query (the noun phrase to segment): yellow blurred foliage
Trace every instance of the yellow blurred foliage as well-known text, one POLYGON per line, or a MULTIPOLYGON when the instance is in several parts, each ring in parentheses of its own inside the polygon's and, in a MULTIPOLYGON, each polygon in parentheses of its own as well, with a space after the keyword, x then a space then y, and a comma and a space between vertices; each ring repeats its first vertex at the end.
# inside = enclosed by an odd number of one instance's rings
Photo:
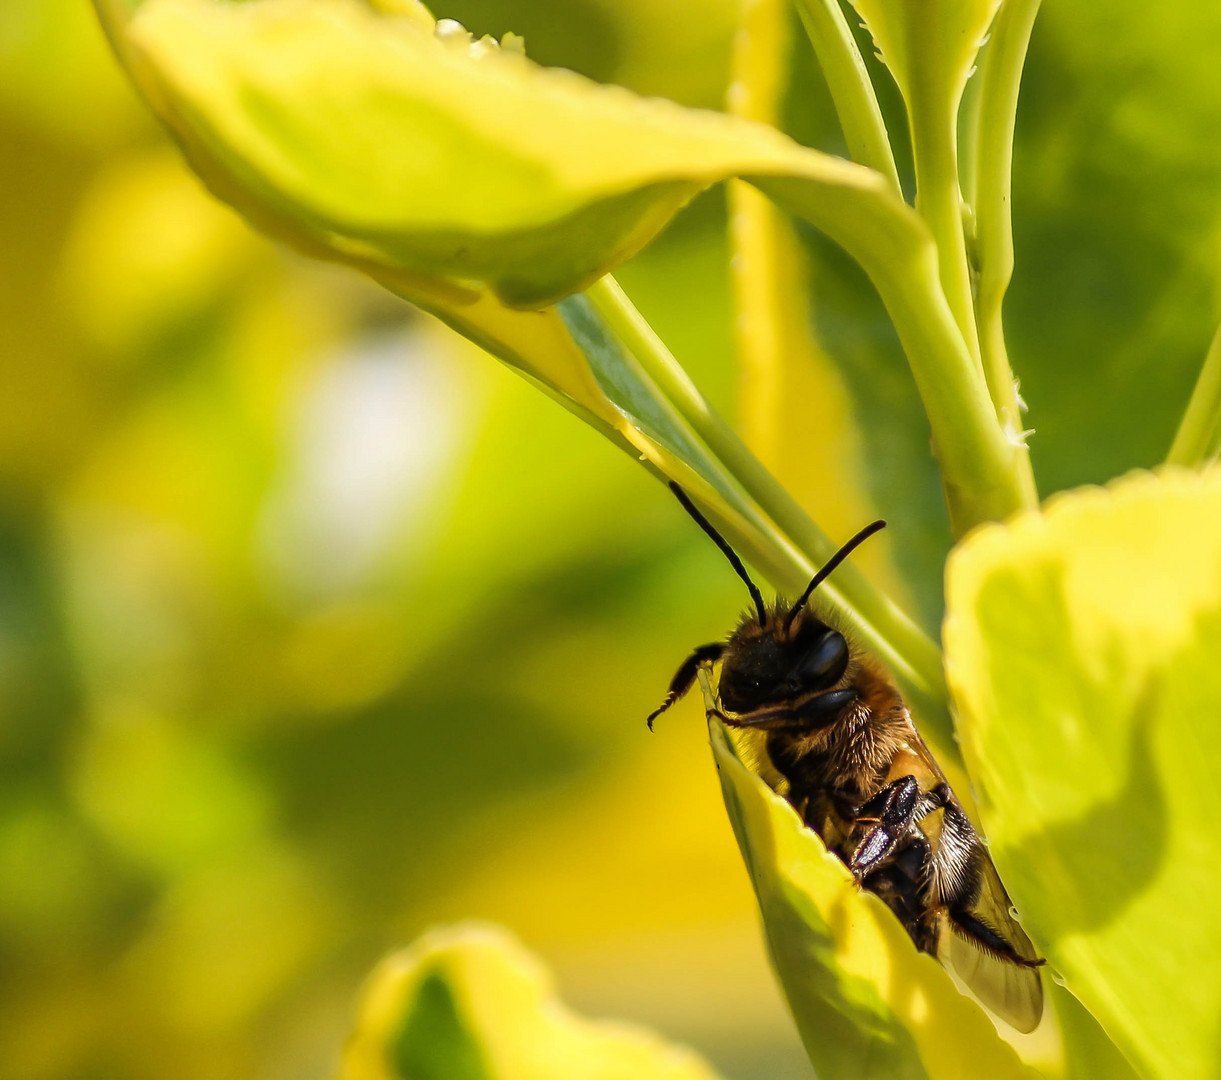
MULTIPOLYGON (((625 1015, 699 1041, 733 1073, 761 1061, 779 1078, 806 1067, 760 948, 753 903, 725 823, 696 710, 650 738, 642 723, 689 639, 721 631, 739 592, 660 489, 576 421, 472 348, 348 273, 308 263, 260 238, 204 192, 125 87, 84 4, 17 0, 0 10, 0 305, 0 767, 0 1074, 37 1080, 325 1076, 337 1060, 358 986, 374 961, 436 920, 478 915, 504 920, 552 962, 584 1011, 625 1015)), ((620 79, 708 105, 721 93, 733 5, 692 0, 678 7, 591 5, 625 47, 594 41, 620 79), (680 57, 669 44, 680 27, 690 38, 680 57)), ((730 384, 719 217, 707 215, 628 270, 646 307, 681 289, 683 305, 668 316, 714 385, 730 384)))

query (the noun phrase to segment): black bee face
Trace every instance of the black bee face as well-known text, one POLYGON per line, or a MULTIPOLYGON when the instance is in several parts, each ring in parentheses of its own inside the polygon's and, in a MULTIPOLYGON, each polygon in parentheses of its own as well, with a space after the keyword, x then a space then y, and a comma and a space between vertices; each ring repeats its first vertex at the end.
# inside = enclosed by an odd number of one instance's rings
POLYGON ((725 653, 719 684, 721 702, 724 708, 739 714, 795 699, 803 695, 829 689, 841 679, 848 665, 849 651, 844 636, 812 617, 805 617, 790 640, 781 640, 779 633, 765 633, 759 636, 731 641, 725 653))

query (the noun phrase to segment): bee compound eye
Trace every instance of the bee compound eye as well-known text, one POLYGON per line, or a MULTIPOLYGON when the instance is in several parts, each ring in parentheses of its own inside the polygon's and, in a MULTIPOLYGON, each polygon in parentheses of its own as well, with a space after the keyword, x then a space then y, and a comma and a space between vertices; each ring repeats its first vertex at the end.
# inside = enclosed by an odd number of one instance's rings
POLYGON ((835 630, 827 630, 811 647, 803 656, 794 674, 795 679, 803 686, 810 687, 827 686, 839 680, 846 669, 848 662, 848 648, 844 637, 835 630))

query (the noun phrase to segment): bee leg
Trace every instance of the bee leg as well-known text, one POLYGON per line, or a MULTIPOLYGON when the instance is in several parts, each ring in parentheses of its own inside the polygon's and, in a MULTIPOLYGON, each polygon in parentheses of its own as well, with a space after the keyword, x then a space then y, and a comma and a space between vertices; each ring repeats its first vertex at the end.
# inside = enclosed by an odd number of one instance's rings
POLYGON ((924 911, 908 928, 917 949, 935 957, 937 956, 941 932, 940 911, 934 907, 924 911))
POLYGON ((921 794, 917 817, 917 821, 937 809, 944 807, 948 809, 953 806, 955 813, 965 821, 965 817, 958 808, 948 784, 941 782, 921 794))
POLYGON ((862 887, 879 897, 899 919, 919 949, 928 952, 929 935, 925 925, 925 909, 921 889, 924 864, 927 858, 927 845, 920 833, 912 832, 886 863, 863 878, 862 887))
POLYGON ((689 691, 694 682, 699 669, 702 665, 713 663, 721 657, 725 649, 724 643, 712 643, 697 647, 683 662, 671 682, 662 705, 651 713, 647 718, 647 726, 652 730, 655 719, 669 708, 689 691))
POLYGON ((932 847, 927 838, 919 829, 911 829, 907 841, 892 860, 891 865, 902 869, 910 883, 913 896, 913 905, 918 908, 910 920, 904 924, 917 949, 933 956, 937 956, 940 925, 937 909, 928 907, 925 892, 925 882, 928 867, 934 856, 932 847))
POLYGON ((871 798, 857 808, 852 816, 858 822, 878 822, 897 825, 910 823, 915 813, 920 792, 917 780, 914 776, 905 776, 898 779, 884 786, 871 798))
POLYGON ((857 846, 849 862, 849 867, 859 880, 895 852, 900 842, 908 835, 915 816, 920 794, 918 782, 914 776, 906 776, 891 782, 858 809, 854 820, 859 823, 876 822, 857 846))
POLYGON ((980 918, 969 911, 962 908, 949 907, 947 913, 955 931, 974 942, 981 950, 1020 966, 1033 968, 1043 966, 1046 962, 1044 958, 1030 959, 1020 956, 1010 942, 980 918))

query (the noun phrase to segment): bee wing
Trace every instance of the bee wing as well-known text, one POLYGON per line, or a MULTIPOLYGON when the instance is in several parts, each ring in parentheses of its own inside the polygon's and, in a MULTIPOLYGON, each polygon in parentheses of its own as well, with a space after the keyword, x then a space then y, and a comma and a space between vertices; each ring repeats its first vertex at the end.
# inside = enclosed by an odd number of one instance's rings
MULTIPOLYGON (((958 925, 945 912, 939 918, 937 957, 969 990, 988 1009, 1022 1033, 1033 1031, 1042 1017, 1044 992, 1038 968, 1017 963, 988 946, 984 941, 958 925)), ((998 935, 1022 959, 1034 964, 1039 962, 1037 950, 1013 915, 1011 903, 987 850, 980 844, 978 851, 981 878, 978 895, 968 912, 971 916, 998 935)), ((945 780, 944 774, 913 726, 907 748, 941 781, 945 780)))
MULTIPOLYGON (((947 778, 940 766, 916 729, 908 711, 904 708, 904 715, 906 722, 906 732, 904 738, 905 743, 904 748, 909 754, 917 758, 935 780, 949 785, 947 778)), ((931 783, 921 785, 931 787, 931 783)))
MULTIPOLYGON (((1037 1027, 1042 1015, 1044 992, 1038 968, 1019 964, 991 950, 978 938, 966 932, 947 915, 942 914, 936 955, 939 960, 959 978, 983 1005, 1020 1032, 1029 1033, 1037 1027)), ((1021 958, 1034 963, 1038 961, 1037 952, 1028 937, 1010 913, 1009 899, 990 859, 984 854, 980 895, 971 909, 971 915, 997 932, 1021 958)))

